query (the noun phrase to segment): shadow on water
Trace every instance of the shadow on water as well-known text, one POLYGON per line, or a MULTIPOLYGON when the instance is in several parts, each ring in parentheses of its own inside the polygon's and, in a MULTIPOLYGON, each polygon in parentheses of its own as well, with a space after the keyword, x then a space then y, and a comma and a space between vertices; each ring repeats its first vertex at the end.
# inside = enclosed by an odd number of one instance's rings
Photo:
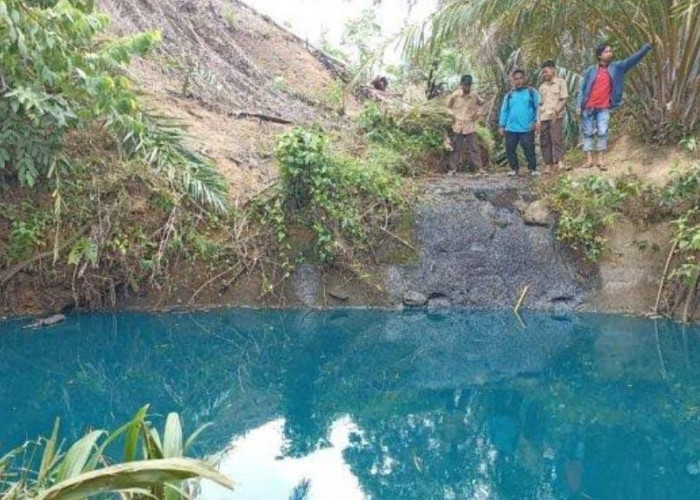
MULTIPOLYGON (((346 311, 323 312, 235 310, 212 313, 156 315, 134 314, 76 316, 50 330, 23 330, 19 321, 0 323, 0 440, 3 450, 49 431, 54 417, 61 416, 66 437, 75 438, 90 428, 112 428, 129 418, 138 407, 148 402, 156 412, 179 411, 191 429, 208 421, 216 425, 199 439, 198 454, 217 454, 222 461, 247 449, 244 438, 278 432, 280 443, 273 459, 280 463, 311 464, 310 459, 333 448, 363 493, 374 498, 698 498, 700 488, 700 330, 667 322, 598 315, 571 316, 525 315, 526 328, 510 313, 346 311), (346 429, 343 446, 334 441, 338 429, 346 429)), ((241 483, 267 482, 265 470, 232 469, 241 483)), ((285 483, 266 497, 286 499, 290 484, 285 483)))

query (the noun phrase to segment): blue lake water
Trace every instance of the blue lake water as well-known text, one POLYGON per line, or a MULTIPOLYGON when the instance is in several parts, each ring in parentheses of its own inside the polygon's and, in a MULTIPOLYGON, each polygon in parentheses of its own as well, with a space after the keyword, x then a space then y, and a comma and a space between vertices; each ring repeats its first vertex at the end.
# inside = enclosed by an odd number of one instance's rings
POLYGON ((288 499, 306 478, 308 499, 464 499, 556 499, 560 498, 667 499, 700 498, 700 328, 617 316, 524 314, 522 322, 510 313, 349 311, 324 312, 233 310, 204 313, 156 315, 133 313, 77 315, 50 329, 25 330, 26 319, 0 323, 0 453, 39 435, 49 435, 54 416, 61 416, 64 437, 74 439, 90 428, 114 428, 147 402, 156 414, 179 411, 189 430, 209 421, 215 424, 200 437, 196 453, 217 459, 219 468, 239 484, 233 495, 203 482, 200 498, 288 499))

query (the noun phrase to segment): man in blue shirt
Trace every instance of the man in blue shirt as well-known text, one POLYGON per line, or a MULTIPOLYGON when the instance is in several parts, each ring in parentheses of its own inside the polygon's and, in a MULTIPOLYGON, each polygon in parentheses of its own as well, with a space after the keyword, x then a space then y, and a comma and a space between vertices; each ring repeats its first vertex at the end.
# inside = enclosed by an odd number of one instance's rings
POLYGON ((524 152, 531 175, 538 177, 539 173, 536 169, 535 134, 540 128, 539 117, 540 96, 538 92, 532 88, 525 86, 525 73, 521 70, 515 70, 511 76, 513 88, 505 97, 501 109, 499 124, 499 132, 505 136, 506 152, 511 170, 508 175, 517 176, 519 169, 519 164, 517 156, 517 148, 520 143, 524 152))

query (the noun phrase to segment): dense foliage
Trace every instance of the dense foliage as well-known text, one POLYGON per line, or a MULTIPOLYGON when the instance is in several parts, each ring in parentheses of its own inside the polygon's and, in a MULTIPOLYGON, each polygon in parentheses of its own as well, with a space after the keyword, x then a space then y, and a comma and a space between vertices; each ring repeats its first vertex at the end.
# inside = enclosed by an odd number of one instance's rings
POLYGON ((678 260, 671 277, 679 279, 688 287, 689 292, 685 316, 687 314, 700 281, 700 164, 696 164, 687 171, 681 174, 676 173, 664 195, 664 201, 679 207, 680 216, 674 223, 676 229, 675 240, 677 244, 678 260))
POLYGON ((633 110, 647 131, 654 131, 654 139, 669 140, 696 129, 700 123, 700 88, 696 85, 700 74, 698 59, 700 51, 700 6, 693 0, 626 0, 611 2, 578 1, 574 2, 519 0, 494 1, 488 0, 450 0, 422 26, 408 33, 406 53, 412 57, 422 52, 435 53, 439 47, 469 46, 475 60, 486 63, 482 56, 493 52, 494 47, 513 45, 521 48, 527 66, 534 67, 543 59, 554 58, 561 66, 580 70, 594 62, 593 48, 600 42, 612 43, 619 57, 628 55, 646 43, 654 44, 654 51, 645 62, 642 69, 629 74, 629 95, 638 104, 633 110))
POLYGON ((605 247, 605 240, 602 235, 602 230, 607 226, 611 226, 618 216, 629 191, 612 181, 598 176, 590 176, 581 181, 575 181, 569 175, 559 179, 553 188, 549 198, 553 208, 559 215, 557 227, 557 238, 577 249, 581 250, 588 259, 595 262, 599 260, 605 247))
POLYGON ((70 177, 74 159, 66 150, 68 139, 77 131, 104 127, 117 138, 118 153, 148 166, 198 201, 220 210, 224 210, 223 185, 210 163, 184 146, 182 132, 172 124, 146 113, 139 103, 135 91, 123 70, 132 57, 148 54, 160 40, 159 32, 149 32, 110 41, 103 36, 109 19, 95 11, 94 0, 67 0, 32 2, 5 0, 0 2, 0 94, 0 113, 3 118, 0 128, 0 169, 24 185, 32 186, 47 178, 70 177))
POLYGON ((647 184, 631 176, 621 177, 613 180, 598 176, 590 176, 577 181, 567 175, 546 186, 544 195, 558 216, 556 230, 558 239, 581 251, 588 260, 595 262, 600 260, 606 249, 605 228, 612 226, 622 214, 641 225, 656 221, 671 221, 674 228, 671 254, 669 258, 669 278, 672 286, 668 286, 666 311, 675 312, 682 306, 683 317, 687 319, 692 311, 700 279, 700 192, 700 164, 695 164, 684 170, 674 172, 669 183, 663 187, 647 184))
MULTIPOLYGON (((296 128, 279 138, 277 154, 281 171, 281 196, 284 212, 289 223, 296 218, 312 228, 316 238, 316 255, 323 262, 332 262, 342 255, 352 258, 353 248, 361 248, 368 243, 371 231, 401 200, 401 179, 382 165, 374 163, 362 164, 355 158, 333 151, 327 136, 321 131, 296 128)), ((278 241, 285 238, 284 232, 280 231, 278 241)))

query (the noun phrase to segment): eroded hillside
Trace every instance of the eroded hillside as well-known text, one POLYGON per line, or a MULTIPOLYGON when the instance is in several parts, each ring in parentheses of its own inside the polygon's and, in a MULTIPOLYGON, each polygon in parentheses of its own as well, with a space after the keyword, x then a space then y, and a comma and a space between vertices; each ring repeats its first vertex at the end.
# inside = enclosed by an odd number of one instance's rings
POLYGON ((317 121, 330 122, 338 118, 329 101, 334 84, 334 69, 323 64, 317 54, 300 39, 240 2, 228 0, 211 0, 204 2, 189 0, 102 0, 99 7, 111 17, 111 30, 116 36, 156 29, 162 33, 163 40, 155 56, 132 63, 130 70, 149 104, 158 112, 174 117, 188 129, 192 146, 198 151, 214 159, 230 185, 232 199, 245 198, 275 176, 272 159, 274 137, 293 124, 307 124, 317 121))

